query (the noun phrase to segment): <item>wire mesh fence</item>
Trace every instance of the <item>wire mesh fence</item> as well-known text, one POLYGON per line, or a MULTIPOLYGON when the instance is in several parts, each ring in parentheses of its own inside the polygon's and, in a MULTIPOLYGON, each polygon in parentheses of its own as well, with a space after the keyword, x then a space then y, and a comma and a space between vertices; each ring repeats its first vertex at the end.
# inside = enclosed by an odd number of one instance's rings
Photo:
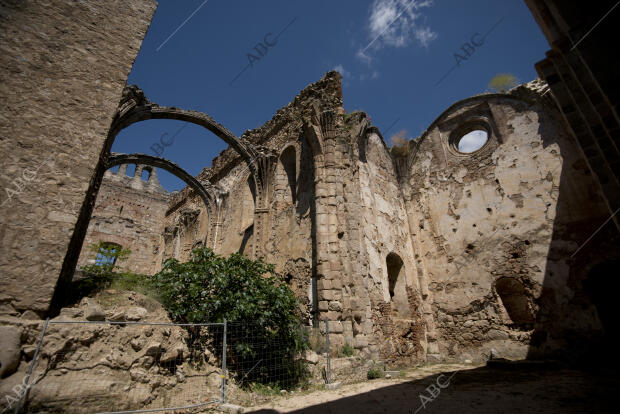
POLYGON ((227 324, 227 364, 230 374, 238 386, 242 387, 257 383, 280 389, 289 389, 306 385, 309 374, 306 364, 301 353, 307 340, 307 331, 301 326, 264 328, 257 325, 244 322, 235 322, 227 324))
POLYGON ((327 384, 356 382, 384 377, 393 362, 393 348, 389 335, 370 345, 356 339, 343 322, 325 320, 313 327, 296 325, 284 326, 265 326, 253 321, 194 324, 60 320, 54 320, 41 329, 32 331, 33 336, 41 333, 26 377, 13 398, 14 403, 4 409, 1 413, 15 412, 110 413, 168 411, 197 412, 226 401, 241 401, 250 394, 277 395, 285 392, 321 387, 327 384))

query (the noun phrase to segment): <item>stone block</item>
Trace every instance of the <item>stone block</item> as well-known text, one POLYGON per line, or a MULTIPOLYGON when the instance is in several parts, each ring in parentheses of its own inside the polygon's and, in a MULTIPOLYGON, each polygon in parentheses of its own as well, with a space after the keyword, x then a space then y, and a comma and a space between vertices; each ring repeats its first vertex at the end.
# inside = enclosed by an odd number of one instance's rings
POLYGON ((325 387, 326 390, 335 390, 340 388, 341 386, 341 382, 331 382, 333 383, 326 384, 325 387))
POLYGON ((331 301, 336 300, 336 297, 335 290, 322 290, 320 291, 319 292, 319 298, 320 298, 324 300, 331 301))
POLYGON ((226 403, 224 403, 217 406, 217 410, 225 413, 236 414, 243 414, 244 412, 244 408, 240 406, 232 404, 226 403))
POLYGON ((329 319, 330 321, 330 330, 332 321, 337 321, 341 320, 342 316, 342 312, 336 311, 329 311, 325 313, 325 317, 329 319))
POLYGON ((361 335, 356 335, 353 342, 353 347, 357 349, 365 348, 369 345, 368 340, 365 336, 361 335))
POLYGON ((89 298, 87 301, 87 307, 85 311, 85 316, 86 320, 91 321, 101 321, 105 320, 105 313, 99 304, 94 300, 89 298))
POLYGON ((332 288, 332 286, 331 281, 324 278, 322 278, 317 281, 317 286, 318 290, 328 290, 332 288))
POLYGON ((343 309, 342 304, 341 302, 337 301, 330 301, 329 304, 328 309, 331 311, 335 311, 342 312, 343 309))
POLYGON ((318 304, 318 310, 322 312, 328 311, 329 307, 329 302, 327 301, 319 301, 318 304))
POLYGON ((333 320, 330 319, 329 326, 330 333, 338 334, 343 333, 344 330, 343 325, 341 321, 333 320))
POLYGON ((0 326, 0 378, 6 377, 12 374, 17 368, 19 364, 21 347, 20 349, 20 341, 21 333, 16 327, 10 326, 0 326))
POLYGON ((353 328, 352 325, 353 325, 352 321, 348 320, 344 320, 346 321, 342 321, 344 332, 353 332, 353 328))

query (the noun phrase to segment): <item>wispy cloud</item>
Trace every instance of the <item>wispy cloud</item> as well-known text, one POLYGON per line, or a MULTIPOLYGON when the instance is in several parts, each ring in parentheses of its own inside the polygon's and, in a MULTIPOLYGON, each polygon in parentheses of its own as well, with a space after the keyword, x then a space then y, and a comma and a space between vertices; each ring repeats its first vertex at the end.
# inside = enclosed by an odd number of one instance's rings
POLYGON ((379 75, 378 71, 374 70, 367 74, 363 73, 358 75, 356 75, 349 71, 345 69, 342 64, 338 64, 331 69, 339 72, 342 76, 344 84, 347 86, 349 81, 362 81, 378 79, 379 75))
POLYGON ((341 64, 339 64, 335 66, 334 65, 333 69, 341 74, 343 78, 349 78, 351 75, 351 73, 345 69, 343 65, 341 64))
POLYGON ((434 0, 375 0, 371 6, 368 28, 369 43, 357 52, 358 57, 368 62, 371 60, 370 51, 380 49, 386 46, 391 47, 404 47, 410 45, 415 39, 422 47, 427 47, 439 35, 420 22, 423 16, 420 10, 432 6, 434 0))

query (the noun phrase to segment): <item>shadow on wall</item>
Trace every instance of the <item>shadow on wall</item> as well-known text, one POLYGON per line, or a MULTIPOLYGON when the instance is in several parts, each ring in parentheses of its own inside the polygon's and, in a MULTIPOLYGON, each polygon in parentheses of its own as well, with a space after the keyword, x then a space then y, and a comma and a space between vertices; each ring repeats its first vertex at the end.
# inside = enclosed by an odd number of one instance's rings
MULTIPOLYGON (((610 334, 618 322, 611 314, 613 308, 612 295, 617 294, 620 253, 620 237, 613 223, 599 227, 610 217, 602 196, 598 191, 598 186, 572 137, 560 138, 556 130, 547 129, 549 123, 541 122, 539 130, 544 146, 557 145, 563 161, 558 186, 552 189, 557 195, 552 231, 540 294, 536 300, 526 296, 528 287, 518 275, 497 280, 495 287, 513 324, 530 329, 533 321, 533 326, 527 358, 557 358, 570 362, 579 362, 605 356, 601 347, 609 347, 610 334)), ((550 111, 539 116, 556 116, 550 111)), ((556 125, 563 125, 561 120, 557 118, 556 125)), ((518 256, 520 252, 513 253, 518 256)))

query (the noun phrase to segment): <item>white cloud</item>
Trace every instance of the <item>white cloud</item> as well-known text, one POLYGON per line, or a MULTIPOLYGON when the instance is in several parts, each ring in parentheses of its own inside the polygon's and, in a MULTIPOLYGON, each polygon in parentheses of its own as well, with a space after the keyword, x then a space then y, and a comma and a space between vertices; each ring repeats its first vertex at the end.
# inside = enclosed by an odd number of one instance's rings
POLYGON ((487 132, 482 130, 475 130, 466 134, 462 137, 458 143, 458 151, 465 153, 470 153, 475 151, 482 147, 486 142, 488 138, 487 132))
POLYGON ((406 47, 414 40, 418 41, 421 46, 426 47, 437 37, 437 33, 432 31, 429 27, 421 26, 418 22, 423 16, 419 10, 429 7, 433 4, 433 0, 374 0, 371 9, 368 27, 370 41, 367 46, 356 53, 358 57, 369 62, 371 58, 368 54, 368 50, 372 48, 380 49, 385 46, 398 47, 406 47))
POLYGON ((437 34, 427 27, 422 27, 424 28, 420 28, 416 29, 415 34, 416 39, 417 39, 422 46, 426 48, 433 40, 437 38, 437 34))
POLYGON ((379 78, 379 71, 374 70, 367 74, 356 75, 346 70, 342 64, 338 64, 331 69, 339 72, 342 76, 344 84, 348 86, 348 81, 357 81, 373 80, 379 78))
POLYGON ((344 68, 343 65, 340 64, 333 67, 333 69, 341 74, 343 78, 349 78, 351 75, 351 73, 344 68))

